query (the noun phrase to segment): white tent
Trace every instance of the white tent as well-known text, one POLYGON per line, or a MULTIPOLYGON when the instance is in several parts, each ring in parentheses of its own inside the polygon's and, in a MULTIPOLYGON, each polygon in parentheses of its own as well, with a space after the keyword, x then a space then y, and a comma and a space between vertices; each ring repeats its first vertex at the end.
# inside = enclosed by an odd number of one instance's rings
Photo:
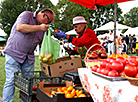
POLYGON ((107 36, 108 38, 109 34, 108 33, 104 33, 106 34, 96 36, 99 38, 97 39, 105 38, 107 36))
POLYGON ((135 36, 138 40, 138 27, 134 27, 136 28, 129 28, 124 34, 125 36, 131 34, 132 37, 135 33, 135 36))
POLYGON ((74 29, 72 30, 71 30, 67 32, 66 33, 66 34, 71 35, 78 35, 74 29))
MULTIPOLYGON (((114 22, 110 21, 112 22, 109 22, 102 26, 94 30, 94 31, 98 31, 109 30, 114 30, 114 22)), ((120 24, 116 22, 116 30, 120 30, 125 29, 131 28, 125 25, 120 24)))
POLYGON ((133 35, 135 35, 133 34, 138 35, 138 27, 134 27, 136 28, 130 28, 123 34, 125 35, 129 35, 129 34, 133 35))
POLYGON ((1 29, 0 30, 0 36, 4 36, 3 37, 8 35, 1 29))

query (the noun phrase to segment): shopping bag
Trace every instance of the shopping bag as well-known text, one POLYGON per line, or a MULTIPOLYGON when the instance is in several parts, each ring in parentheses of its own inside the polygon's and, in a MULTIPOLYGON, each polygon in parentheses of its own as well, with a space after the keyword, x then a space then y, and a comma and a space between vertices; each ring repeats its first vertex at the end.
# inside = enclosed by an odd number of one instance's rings
POLYGON ((60 48, 60 44, 52 38, 51 37, 51 31, 49 26, 47 33, 45 32, 41 47, 40 53, 39 56, 39 60, 42 62, 44 62, 49 65, 55 63, 59 55, 60 48))

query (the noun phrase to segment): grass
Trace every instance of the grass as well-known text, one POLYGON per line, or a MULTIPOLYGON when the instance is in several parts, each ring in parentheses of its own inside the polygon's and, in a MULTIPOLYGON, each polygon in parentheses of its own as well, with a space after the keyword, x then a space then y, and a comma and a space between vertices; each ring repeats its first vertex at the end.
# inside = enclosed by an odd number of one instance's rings
MULTIPOLYGON (((5 82, 6 75, 5 68, 5 57, 0 57, 0 76, 1 74, 0 81, 0 94, 1 98, 3 94, 3 89, 5 82)), ((20 90, 16 88, 15 90, 15 94, 13 102, 22 102, 19 97, 19 92, 20 90)), ((38 57, 36 57, 35 60, 35 71, 41 71, 40 63, 38 57)))

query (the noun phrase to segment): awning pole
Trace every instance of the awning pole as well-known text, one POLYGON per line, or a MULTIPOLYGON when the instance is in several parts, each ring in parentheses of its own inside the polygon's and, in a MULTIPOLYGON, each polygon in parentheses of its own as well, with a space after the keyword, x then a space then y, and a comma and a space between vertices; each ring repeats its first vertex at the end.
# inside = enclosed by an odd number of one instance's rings
POLYGON ((117 11, 117 0, 115 0, 114 13, 114 54, 116 54, 116 23, 117 11))

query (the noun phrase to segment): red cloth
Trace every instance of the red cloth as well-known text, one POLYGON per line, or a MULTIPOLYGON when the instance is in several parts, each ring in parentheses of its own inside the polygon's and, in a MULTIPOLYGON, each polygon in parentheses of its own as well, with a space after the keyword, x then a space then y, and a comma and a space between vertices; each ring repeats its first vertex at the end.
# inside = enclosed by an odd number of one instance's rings
MULTIPOLYGON (((72 42, 71 43, 78 47, 84 47, 84 46, 88 49, 90 49, 88 48, 95 44, 97 44, 95 43, 99 44, 99 41, 96 34, 95 33, 92 29, 87 28, 83 33, 82 37, 79 38, 80 35, 79 34, 77 38, 73 37, 72 42)), ((99 46, 97 47, 96 45, 95 47, 90 50, 93 51, 99 48, 99 46)))
MULTIPOLYGON (((105 5, 114 4, 115 2, 115 0, 68 0, 78 4, 83 6, 87 8, 94 9, 95 9, 95 5, 105 5)), ((118 3, 129 1, 135 1, 133 0, 117 0, 117 4, 118 3)))

